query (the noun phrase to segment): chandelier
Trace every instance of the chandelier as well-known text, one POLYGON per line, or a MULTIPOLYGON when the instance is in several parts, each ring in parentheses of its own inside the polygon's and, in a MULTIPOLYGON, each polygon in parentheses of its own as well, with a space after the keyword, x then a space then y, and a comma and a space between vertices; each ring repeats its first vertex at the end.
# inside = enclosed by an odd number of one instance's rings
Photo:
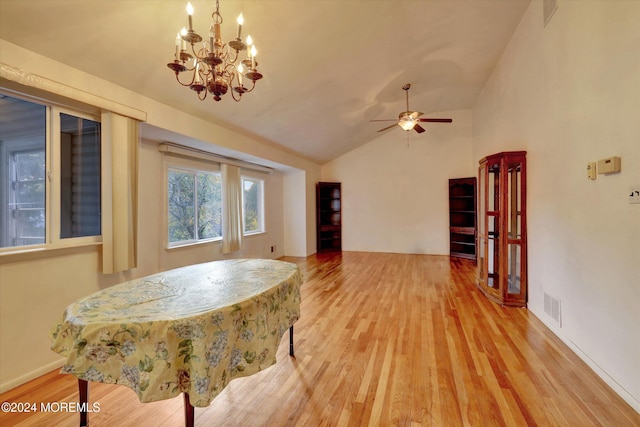
POLYGON ((250 34, 247 38, 245 43, 242 39, 242 27, 244 23, 243 14, 239 15, 237 20, 238 26, 236 39, 224 44, 221 38, 220 31, 223 20, 219 10, 219 1, 216 0, 216 9, 212 14, 212 23, 210 27, 208 40, 203 41, 202 37, 193 30, 192 17, 194 10, 190 2, 187 6, 188 22, 188 31, 185 27, 176 35, 175 44, 175 60, 166 65, 175 72, 176 79, 181 85, 186 86, 196 92, 199 99, 204 100, 207 96, 207 92, 211 93, 215 101, 220 101, 222 96, 231 89, 231 95, 235 101, 240 101, 242 94, 250 92, 254 89, 256 81, 264 77, 257 70, 256 55, 257 51, 250 34), (244 50, 248 53, 243 60, 244 50), (190 44, 190 51, 187 50, 187 44, 190 44), (189 76, 182 80, 180 76, 189 76))

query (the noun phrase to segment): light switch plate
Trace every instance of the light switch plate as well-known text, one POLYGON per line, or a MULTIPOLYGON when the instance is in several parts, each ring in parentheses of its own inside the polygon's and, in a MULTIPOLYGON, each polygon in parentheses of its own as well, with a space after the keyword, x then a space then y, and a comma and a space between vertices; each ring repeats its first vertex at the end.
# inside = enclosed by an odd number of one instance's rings
POLYGON ((640 185, 634 185, 629 187, 629 203, 632 204, 640 204, 640 185))
POLYGON ((596 169, 596 162, 589 162, 587 165, 587 175, 590 180, 595 180, 597 176, 596 169))

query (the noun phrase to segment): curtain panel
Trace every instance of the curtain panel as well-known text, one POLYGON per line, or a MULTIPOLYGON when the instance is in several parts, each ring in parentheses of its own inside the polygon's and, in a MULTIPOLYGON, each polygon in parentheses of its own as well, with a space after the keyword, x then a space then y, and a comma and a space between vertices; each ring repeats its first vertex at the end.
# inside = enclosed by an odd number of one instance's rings
POLYGON ((242 249, 243 243, 242 195, 242 188, 240 168, 237 166, 221 163, 221 170, 223 189, 222 224, 222 253, 228 254, 242 249))
POLYGON ((111 112, 103 112, 101 117, 102 127, 102 169, 103 173, 102 186, 102 233, 103 239, 102 248, 103 274, 111 274, 137 267, 137 232, 138 212, 137 201, 138 177, 139 121, 111 112))

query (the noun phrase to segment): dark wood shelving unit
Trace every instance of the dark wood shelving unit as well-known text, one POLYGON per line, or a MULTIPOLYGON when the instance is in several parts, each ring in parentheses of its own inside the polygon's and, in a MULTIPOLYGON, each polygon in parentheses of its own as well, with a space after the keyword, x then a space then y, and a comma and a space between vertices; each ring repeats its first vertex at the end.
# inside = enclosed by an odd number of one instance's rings
POLYGON ((476 260, 477 259, 476 244, 476 177, 449 179, 449 212, 450 234, 450 256, 459 257, 476 260))
POLYGON ((318 182, 316 187, 317 227, 317 252, 336 251, 342 251, 341 236, 341 183, 325 182, 318 182))

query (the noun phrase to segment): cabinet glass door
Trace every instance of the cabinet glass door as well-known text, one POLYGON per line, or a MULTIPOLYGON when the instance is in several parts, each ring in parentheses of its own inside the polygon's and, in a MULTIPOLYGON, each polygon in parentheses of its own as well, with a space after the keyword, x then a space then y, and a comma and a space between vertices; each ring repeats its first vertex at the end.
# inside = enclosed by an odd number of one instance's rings
POLYGON ((499 265, 500 259, 500 223, 501 219, 500 204, 500 162, 496 163, 488 163, 487 168, 487 245, 487 257, 488 261, 487 266, 487 287, 497 290, 500 288, 500 269, 499 265))
POLYGON ((486 225, 487 217, 485 209, 486 207, 486 195, 485 186, 487 169, 486 171, 486 163, 481 163, 479 168, 478 185, 478 194, 477 198, 478 202, 478 230, 477 234, 478 266, 478 282, 481 287, 486 286, 485 280, 486 264, 486 250, 487 238, 486 225))
POLYGON ((522 267, 522 198, 521 193, 522 183, 522 164, 519 162, 510 162, 507 166, 507 189, 506 193, 507 201, 507 230, 508 258, 507 263, 508 269, 507 278, 508 276, 507 294, 518 295, 522 293, 521 273, 522 267))

